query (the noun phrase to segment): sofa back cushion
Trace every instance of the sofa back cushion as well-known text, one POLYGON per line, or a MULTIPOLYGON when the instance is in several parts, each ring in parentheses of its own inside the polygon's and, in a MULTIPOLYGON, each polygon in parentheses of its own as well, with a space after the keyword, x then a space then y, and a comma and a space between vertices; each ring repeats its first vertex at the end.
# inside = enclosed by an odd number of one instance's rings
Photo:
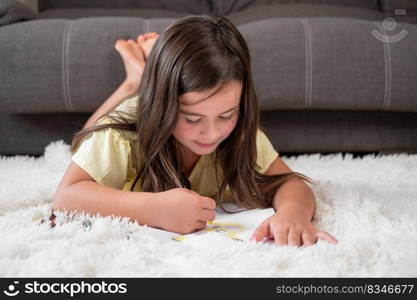
POLYGON ((303 3, 348 6, 375 9, 379 9, 378 0, 174 0, 120 0, 116 1, 112 0, 39 0, 39 11, 43 11, 47 9, 60 8, 128 8, 151 9, 160 9, 184 12, 194 14, 205 14, 211 11, 226 15, 253 6, 273 4, 303 3))
POLYGON ((11 24, 16 22, 34 19, 36 16, 34 12, 30 8, 16 0, 0 0, 0 26, 11 24))
POLYGON ((39 11, 43 11, 49 9, 76 8, 125 8, 148 9, 159 9, 177 11, 193 14, 202 14, 210 12, 210 4, 209 0, 132 0, 120 0, 116 1, 112 0, 39 0, 39 11))
POLYGON ((276 4, 307 4, 330 5, 347 6, 364 8, 375 9, 379 9, 378 0, 211 0, 212 9, 217 12, 223 14, 229 14, 237 11, 246 9, 253 6, 265 5, 276 4))
POLYGON ((381 8, 385 11, 393 11, 397 9, 405 9, 409 11, 417 11, 417 1, 415 0, 381 0, 381 8))

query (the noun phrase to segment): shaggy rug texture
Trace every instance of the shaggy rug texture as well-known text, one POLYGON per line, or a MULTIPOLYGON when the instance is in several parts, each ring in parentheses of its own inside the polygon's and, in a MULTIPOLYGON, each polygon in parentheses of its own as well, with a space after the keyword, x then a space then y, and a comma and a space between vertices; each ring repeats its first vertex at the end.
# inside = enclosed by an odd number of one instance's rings
POLYGON ((316 184, 312 187, 317 200, 315 225, 336 237, 340 241, 336 246, 320 239, 314 246, 304 247, 278 246, 269 243, 241 242, 224 239, 212 244, 190 245, 156 238, 147 228, 120 218, 81 215, 69 216, 58 212, 55 228, 50 228, 48 221, 53 195, 71 159, 68 145, 61 141, 56 141, 47 146, 43 156, 39 158, 26 156, 0 157, 0 277, 19 277, 417 277, 417 155, 389 155, 381 156, 369 155, 355 159, 349 154, 322 155, 318 154, 282 158, 291 168, 316 180, 316 184))

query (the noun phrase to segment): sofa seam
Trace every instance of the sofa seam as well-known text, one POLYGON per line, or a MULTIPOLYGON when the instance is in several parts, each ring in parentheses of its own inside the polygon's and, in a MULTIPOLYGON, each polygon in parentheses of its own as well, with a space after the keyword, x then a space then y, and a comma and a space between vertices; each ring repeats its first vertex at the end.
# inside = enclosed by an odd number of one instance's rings
POLYGON ((74 22, 75 21, 67 21, 69 22, 65 24, 63 36, 62 53, 62 72, 63 88, 63 92, 64 104, 67 111, 74 111, 70 95, 69 78, 68 58, 69 40, 69 34, 74 22))
POLYGON ((312 106, 312 75, 313 77, 312 70, 312 37, 311 33, 310 26, 307 19, 296 19, 299 20, 302 25, 304 33, 305 41, 305 51, 306 59, 305 64, 306 62, 305 81, 306 88, 305 93, 305 108, 311 108, 312 106))
MULTIPOLYGON (((390 46, 388 41, 382 41, 384 53, 384 71, 385 75, 384 92, 384 100, 382 106, 382 110, 388 110, 390 106, 391 99, 392 81, 392 76, 391 55, 390 46)), ((380 24, 380 22, 374 22, 383 32, 386 37, 387 33, 385 29, 380 24)))

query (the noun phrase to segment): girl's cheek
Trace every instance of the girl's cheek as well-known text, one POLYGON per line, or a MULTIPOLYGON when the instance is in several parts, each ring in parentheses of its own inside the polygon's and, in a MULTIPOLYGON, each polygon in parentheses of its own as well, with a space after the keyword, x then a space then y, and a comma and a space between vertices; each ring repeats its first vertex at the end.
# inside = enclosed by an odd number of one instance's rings
POLYGON ((184 137, 191 138, 189 137, 193 138, 197 135, 198 135, 200 130, 200 126, 194 126, 189 124, 185 121, 184 120, 180 127, 181 133, 184 137))
POLYGON ((235 117, 229 122, 228 123, 230 127, 230 131, 234 131, 233 130, 237 125, 237 123, 239 119, 239 115, 235 117))
POLYGON ((185 121, 180 120, 177 124, 175 129, 174 132, 174 136, 179 140, 183 142, 184 142, 195 135, 195 129, 191 126, 187 125, 185 121))
POLYGON ((228 122, 227 126, 226 126, 228 131, 230 132, 233 131, 233 130, 236 126, 236 120, 230 120, 232 121, 228 122))

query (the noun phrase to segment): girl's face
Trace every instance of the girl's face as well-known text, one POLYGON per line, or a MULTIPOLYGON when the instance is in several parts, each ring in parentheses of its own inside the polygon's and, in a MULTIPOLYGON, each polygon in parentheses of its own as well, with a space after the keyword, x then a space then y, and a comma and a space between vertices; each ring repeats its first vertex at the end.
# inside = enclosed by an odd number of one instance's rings
POLYGON ((191 92, 180 95, 180 110, 177 124, 173 134, 178 141, 183 145, 187 154, 205 155, 213 152, 222 141, 228 137, 235 127, 239 116, 239 109, 242 87, 241 83, 233 80, 229 84, 225 85, 223 89, 212 95, 215 89, 202 92, 191 92))

